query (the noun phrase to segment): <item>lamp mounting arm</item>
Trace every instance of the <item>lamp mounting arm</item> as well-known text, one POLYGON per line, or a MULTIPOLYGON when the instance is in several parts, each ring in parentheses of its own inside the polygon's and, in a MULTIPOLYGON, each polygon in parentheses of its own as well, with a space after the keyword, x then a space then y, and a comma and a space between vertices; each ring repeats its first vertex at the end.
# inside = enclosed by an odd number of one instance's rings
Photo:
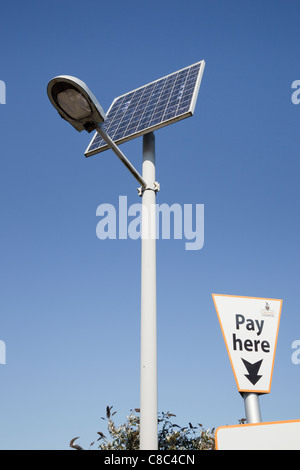
POLYGON ((98 125, 95 130, 98 132, 107 144, 114 152, 122 162, 137 180, 141 185, 141 189, 142 191, 146 189, 147 189, 147 185, 145 181, 140 174, 126 157, 116 144, 104 130, 101 126, 98 125))

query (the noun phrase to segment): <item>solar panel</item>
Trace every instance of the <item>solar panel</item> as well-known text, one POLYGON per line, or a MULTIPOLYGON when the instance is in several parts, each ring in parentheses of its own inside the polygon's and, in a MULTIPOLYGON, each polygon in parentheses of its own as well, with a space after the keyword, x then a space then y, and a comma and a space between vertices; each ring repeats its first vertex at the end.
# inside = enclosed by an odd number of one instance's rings
MULTIPOLYGON (((204 60, 166 76, 118 97, 114 99, 107 113, 107 120, 103 123, 102 127, 117 145, 172 123, 193 115, 205 64, 204 60)), ((100 135, 96 132, 91 141, 85 153, 87 157, 106 150, 109 148, 100 135)))

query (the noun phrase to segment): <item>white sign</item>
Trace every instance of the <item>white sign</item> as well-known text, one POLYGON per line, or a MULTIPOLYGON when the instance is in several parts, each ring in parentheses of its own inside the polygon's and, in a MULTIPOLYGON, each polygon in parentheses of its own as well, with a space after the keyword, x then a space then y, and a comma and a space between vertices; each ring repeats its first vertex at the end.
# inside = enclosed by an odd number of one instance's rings
POLYGON ((273 370, 282 304, 282 300, 239 296, 213 294, 213 298, 225 342, 239 392, 270 393, 273 370))
POLYGON ((300 420, 294 420, 292 421, 270 422, 255 424, 250 424, 231 426, 225 426, 217 429, 215 435, 216 449, 219 450, 300 450, 300 420))

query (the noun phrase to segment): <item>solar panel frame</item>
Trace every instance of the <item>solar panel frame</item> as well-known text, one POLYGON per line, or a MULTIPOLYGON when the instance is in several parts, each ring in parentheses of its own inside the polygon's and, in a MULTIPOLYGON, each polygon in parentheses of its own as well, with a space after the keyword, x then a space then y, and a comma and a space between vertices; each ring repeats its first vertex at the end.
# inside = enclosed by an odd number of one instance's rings
MULTIPOLYGON (((191 116, 194 114, 195 107, 205 65, 203 60, 137 88, 114 99, 107 113, 107 120, 103 123, 102 127, 114 141, 118 145, 140 136, 191 116), (170 88, 170 84, 173 90, 166 95, 163 94, 163 90, 170 88), (147 113, 144 112, 146 103, 147 113)), ((84 154, 88 157, 109 149, 108 145, 104 142, 101 136, 96 132, 93 137, 84 154)))

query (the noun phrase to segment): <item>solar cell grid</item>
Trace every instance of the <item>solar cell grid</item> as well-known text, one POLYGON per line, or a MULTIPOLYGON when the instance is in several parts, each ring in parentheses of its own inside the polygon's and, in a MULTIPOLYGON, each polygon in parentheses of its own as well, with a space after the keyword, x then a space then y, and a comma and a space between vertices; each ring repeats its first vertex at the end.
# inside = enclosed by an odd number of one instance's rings
MULTIPOLYGON (((196 100, 204 67, 204 60, 193 65, 130 92, 115 99, 107 112, 107 118, 102 127, 117 145, 121 143, 192 115, 194 110, 196 100)), ((107 149, 107 145, 100 135, 96 132, 84 155, 89 156, 101 152, 107 149)))

